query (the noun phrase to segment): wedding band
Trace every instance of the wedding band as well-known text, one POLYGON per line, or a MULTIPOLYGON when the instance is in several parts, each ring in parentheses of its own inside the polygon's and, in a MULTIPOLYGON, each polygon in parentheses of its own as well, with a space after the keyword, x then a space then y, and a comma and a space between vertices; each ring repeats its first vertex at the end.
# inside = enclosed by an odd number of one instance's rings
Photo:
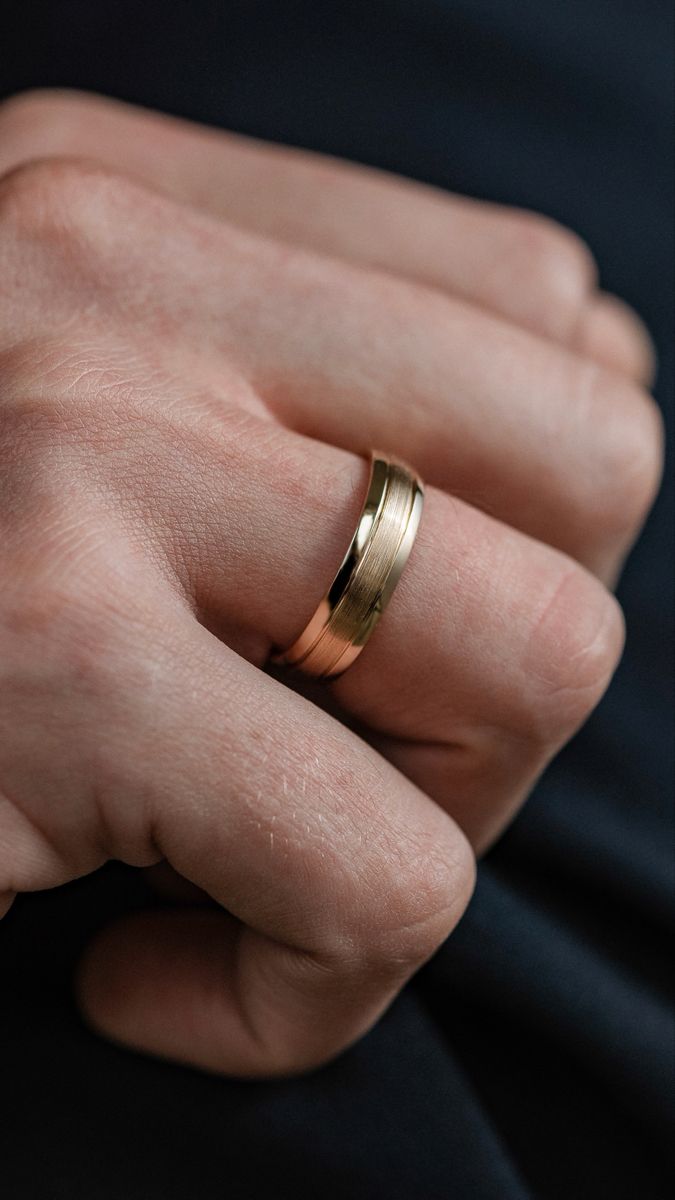
POLYGON ((275 657, 275 661, 291 665, 310 675, 321 678, 336 677, 352 665, 366 644, 392 595, 411 551, 418 529, 423 507, 423 486, 416 474, 403 464, 373 453, 367 495, 352 541, 330 588, 299 638, 286 650, 275 657))

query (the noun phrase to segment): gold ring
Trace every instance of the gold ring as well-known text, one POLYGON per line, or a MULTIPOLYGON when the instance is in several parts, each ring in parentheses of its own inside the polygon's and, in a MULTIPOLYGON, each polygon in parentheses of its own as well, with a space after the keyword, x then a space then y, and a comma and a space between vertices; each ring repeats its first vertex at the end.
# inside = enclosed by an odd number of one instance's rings
POLYGON ((354 535, 333 583, 301 635, 287 650, 275 656, 274 661, 291 665, 310 675, 322 678, 335 677, 352 665, 366 644, 394 591, 414 543, 422 513, 424 495, 422 483, 415 473, 401 463, 373 453, 367 495, 354 535))

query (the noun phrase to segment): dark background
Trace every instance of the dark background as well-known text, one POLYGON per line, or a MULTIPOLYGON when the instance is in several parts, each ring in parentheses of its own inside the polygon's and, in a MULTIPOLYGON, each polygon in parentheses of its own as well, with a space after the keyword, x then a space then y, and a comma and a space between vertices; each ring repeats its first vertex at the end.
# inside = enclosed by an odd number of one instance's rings
MULTIPOLYGON (((477 894, 459 930, 365 1041, 335 1064, 302 1081, 253 1085, 220 1080, 131 1055, 97 1040, 80 1026, 69 993, 72 966, 89 933, 112 913, 150 901, 139 875, 115 865, 58 892, 20 899, 0 929, 0 1185, 6 1200, 139 1200, 337 1197, 353 1200, 662 1200, 671 1193, 668 1154, 673 1058, 666 946, 672 911, 672 840, 669 811, 672 782, 672 487, 669 480, 620 586, 629 632, 626 656, 608 696, 583 732, 553 765, 520 819, 482 866, 477 894)), ((604 285, 636 305, 657 338, 661 364, 657 392, 664 407, 672 389, 672 17, 670 0, 340 0, 248 0, 99 3, 85 0, 45 4, 0 0, 0 95, 30 86, 65 85, 88 88, 248 133, 343 155, 466 193, 539 209, 575 228, 598 256, 604 285)))

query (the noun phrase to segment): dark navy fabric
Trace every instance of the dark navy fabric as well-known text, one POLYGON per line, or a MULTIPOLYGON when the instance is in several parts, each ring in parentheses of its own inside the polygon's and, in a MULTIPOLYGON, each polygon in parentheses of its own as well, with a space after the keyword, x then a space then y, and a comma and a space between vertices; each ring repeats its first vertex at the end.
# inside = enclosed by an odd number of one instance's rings
MULTIPOLYGON (((610 692, 586 728, 554 763, 518 821, 482 865, 476 896, 459 929, 367 1038, 339 1061, 303 1081, 248 1085, 212 1078, 110 1047, 81 1028, 70 996, 70 971, 89 933, 110 915, 150 901, 140 876, 117 865, 54 893, 20 899, 0 928, 0 1145, 0 1188, 6 1200, 200 1200, 315 1197, 383 1200, 666 1200, 672 1184, 669 1129, 672 1121, 673 1031, 667 945, 672 915, 672 483, 669 479, 620 586, 628 623, 627 653, 610 692)), ((597 254, 604 284, 637 306, 656 336, 661 361, 657 392, 670 425, 672 381, 672 11, 664 0, 340 0, 213 0, 53 2, 40 7, 23 0, 4 0, 0 7, 0 94, 35 85, 81 86, 248 133, 347 156, 469 194, 532 207, 562 220, 587 238, 597 254)))

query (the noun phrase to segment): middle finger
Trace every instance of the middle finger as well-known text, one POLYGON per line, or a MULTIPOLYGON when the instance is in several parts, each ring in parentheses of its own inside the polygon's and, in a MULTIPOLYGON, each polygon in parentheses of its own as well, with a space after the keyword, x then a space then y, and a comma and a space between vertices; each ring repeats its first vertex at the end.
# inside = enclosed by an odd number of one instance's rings
MULTIPOLYGON (((162 359, 190 372, 216 398, 235 368, 246 380, 258 407, 297 431, 363 454, 373 446, 411 461, 427 481, 575 557, 606 580, 613 579, 655 493, 661 470, 660 417, 656 405, 637 385, 465 303, 420 286, 251 236, 118 178, 92 171, 92 203, 80 193, 64 195, 59 227, 74 223, 80 274, 117 292, 127 322, 124 337, 160 348, 162 359), (107 237, 100 213, 109 204, 125 235, 107 237)), ((45 320, 55 323, 55 301, 50 295, 45 320)))

